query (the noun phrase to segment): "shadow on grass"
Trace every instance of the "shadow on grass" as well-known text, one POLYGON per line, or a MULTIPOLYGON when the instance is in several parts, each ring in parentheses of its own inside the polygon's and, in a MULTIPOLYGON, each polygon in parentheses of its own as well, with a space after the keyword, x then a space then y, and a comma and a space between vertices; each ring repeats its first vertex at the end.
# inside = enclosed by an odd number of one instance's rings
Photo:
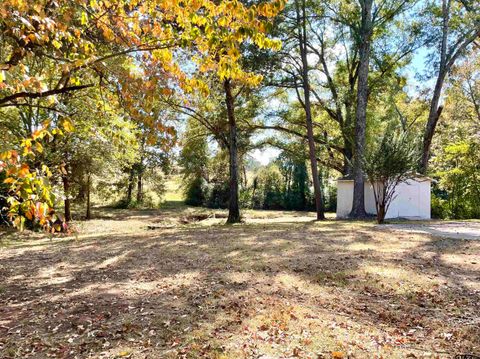
MULTIPOLYGON (((385 336, 385 343, 403 353, 405 343, 413 343, 434 352, 474 351, 479 349, 478 316, 479 292, 475 292, 464 283, 466 279, 479 283, 479 270, 468 266, 455 266, 444 261, 442 255, 473 251, 469 241, 454 241, 412 237, 405 234, 392 233, 367 223, 331 222, 305 222, 206 227, 187 226, 171 230, 143 231, 121 235, 97 234, 95 238, 18 246, 0 256, 0 276, 2 280, 0 295, 0 357, 24 357, 33 350, 39 355, 97 357, 104 352, 112 358, 123 349, 156 357, 202 356, 209 357, 235 350, 245 357, 257 357, 263 342, 251 332, 293 320, 304 312, 319 319, 307 319, 322 333, 334 333, 330 327, 338 317, 348 319, 352 337, 368 339, 368 332, 385 336), (298 312, 288 312, 288 320, 268 313, 287 310, 293 304, 298 312), (442 332, 454 336, 455 342, 441 339, 442 332), (379 268, 386 271, 378 273, 368 268, 379 268)), ((159 211, 112 211, 104 209, 118 220, 156 216, 159 211)), ((319 352, 331 349, 331 342, 317 342, 319 352)), ((293 334, 285 327, 283 331, 293 343, 293 334)), ((173 203, 171 210, 182 212, 184 208, 173 203)), ((381 350, 371 344, 366 350, 370 352, 381 350)))

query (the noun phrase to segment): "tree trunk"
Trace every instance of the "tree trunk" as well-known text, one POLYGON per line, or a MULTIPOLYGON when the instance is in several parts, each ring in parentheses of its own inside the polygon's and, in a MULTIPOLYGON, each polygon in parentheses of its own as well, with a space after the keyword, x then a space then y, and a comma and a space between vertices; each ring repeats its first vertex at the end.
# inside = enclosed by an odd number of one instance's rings
POLYGON ((137 205, 140 205, 143 201, 143 181, 142 174, 140 171, 137 178, 137 205))
POLYGON ((357 100, 355 124, 355 146, 353 170, 354 187, 352 209, 349 217, 359 219, 367 217, 365 207, 363 161, 366 138, 366 115, 369 92, 368 83, 369 63, 372 29, 372 4, 373 0, 360 0, 362 11, 362 16, 360 32, 359 61, 357 92, 357 100))
MULTIPOLYGON (((342 135, 344 140, 344 151, 343 155, 344 157, 343 176, 349 176, 353 174, 353 165, 354 143, 352 143, 352 139, 354 136, 352 132, 352 125, 354 122, 354 118, 353 101, 352 97, 355 97, 354 93, 355 91, 355 84, 351 82, 350 87, 347 96, 347 98, 344 103, 345 105, 345 118, 342 131, 342 135)), ((354 81, 353 79, 350 81, 354 81)))
POLYGON ((245 165, 242 166, 243 176, 243 188, 246 188, 248 184, 247 176, 247 172, 246 167, 245 165))
POLYGON ((134 181, 134 170, 133 168, 130 170, 129 179, 127 190, 127 196, 126 200, 127 206, 131 204, 133 191, 134 181))
POLYGON ((64 193, 65 197, 64 202, 64 213, 65 221, 69 223, 72 219, 71 212, 70 200, 69 196, 70 184, 68 177, 68 175, 63 175, 62 178, 64 193))
POLYGON ((91 175, 92 174, 88 173, 87 178, 86 197, 86 217, 85 215, 86 220, 90 220, 91 218, 91 196, 90 198, 91 190, 91 175))
MULTIPOLYGON (((439 100, 437 100, 435 105, 433 100, 432 102, 429 115, 425 129, 424 133, 422 153, 421 160, 419 167, 419 172, 422 174, 426 174, 428 169, 428 164, 430 157, 430 150, 432 141, 443 107, 438 105, 439 100)), ((441 89, 438 93, 438 99, 440 96, 441 89)))
POLYGON ((234 109, 234 99, 232 92, 231 80, 227 79, 224 81, 224 85, 226 100, 227 114, 229 126, 229 150, 230 164, 229 168, 230 178, 229 188, 230 192, 229 205, 229 213, 227 221, 228 224, 239 223, 241 219, 239 207, 239 197, 238 193, 239 189, 238 182, 238 177, 237 130, 234 109))
MULTIPOLYGON (((419 170, 422 174, 426 174, 428 167, 428 163, 430 155, 431 143, 443 108, 439 104, 443 85, 446 77, 455 62, 459 57, 468 47, 472 43, 480 36, 480 23, 478 19, 474 21, 474 27, 471 32, 465 31, 462 37, 458 38, 452 46, 448 47, 448 41, 450 29, 450 12, 452 4, 452 0, 442 0, 442 38, 440 46, 440 54, 439 69, 436 83, 430 106, 429 115, 424 133, 423 144, 423 149, 420 163, 419 164, 419 170)), ((467 2, 462 1, 462 5, 464 6, 468 13, 474 14, 474 8, 468 5, 467 2)))
POLYGON ((311 110, 310 93, 310 87, 308 73, 307 47, 306 32, 306 8, 305 0, 302 1, 302 5, 301 14, 298 0, 296 0, 297 23, 299 27, 298 32, 299 47, 302 63, 302 84, 304 95, 304 108, 306 117, 307 135, 309 151, 309 156, 311 168, 315 199, 317 218, 317 220, 321 220, 325 219, 321 189, 318 173, 318 168, 315 145, 313 130, 313 123, 311 110))
POLYGON ((75 199, 75 201, 82 203, 85 201, 86 197, 87 187, 86 189, 87 185, 83 180, 80 184, 80 186, 78 194, 75 199))
POLYGON ((383 224, 385 221, 385 217, 386 213, 385 208, 385 204, 381 203, 380 203, 378 207, 379 207, 377 215, 377 223, 379 224, 383 224))
POLYGON ((345 140, 344 142, 345 144, 345 149, 343 155, 344 161, 343 166, 343 170, 342 175, 347 176, 351 175, 352 173, 352 166, 353 152, 351 148, 351 144, 345 140))
POLYGON ((428 163, 430 155, 431 142, 443 108, 439 106, 440 99, 443 85, 448 70, 447 65, 447 47, 449 28, 449 22, 450 0, 442 0, 442 15, 443 19, 442 30, 442 40, 440 48, 440 60, 439 69, 433 95, 431 100, 429 114, 424 133, 421 161, 419 165, 419 173, 426 174, 428 167, 428 163))

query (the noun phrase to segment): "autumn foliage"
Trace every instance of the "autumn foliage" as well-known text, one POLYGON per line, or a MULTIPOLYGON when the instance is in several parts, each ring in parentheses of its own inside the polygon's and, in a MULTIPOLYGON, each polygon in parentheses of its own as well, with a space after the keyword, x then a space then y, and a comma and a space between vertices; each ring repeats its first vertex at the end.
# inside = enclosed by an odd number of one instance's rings
MULTIPOLYGON (((279 49, 281 43, 268 37, 269 21, 284 7, 284 1, 280 0, 249 6, 235 0, 218 2, 205 0, 169 1, 150 0, 145 1, 71 0, 47 1, 3 0, 0 5, 0 28, 2 35, 2 53, 0 57, 0 108, 19 108, 32 105, 31 100, 37 100, 35 107, 55 111, 56 107, 80 91, 96 87, 109 87, 111 94, 119 96, 122 105, 133 118, 156 131, 172 133, 173 129, 154 116, 153 107, 160 96, 167 97, 178 91, 186 94, 199 92, 206 96, 209 92, 208 86, 195 73, 215 73, 221 80, 228 79, 251 86, 258 85, 262 76, 242 71, 239 47, 243 42, 250 42, 261 48, 279 49), (141 94, 141 108, 135 94, 141 94)), ((1 171, 6 171, 6 184, 10 185, 9 215, 17 227, 23 228, 25 221, 35 221, 45 229, 55 229, 49 224, 55 219, 53 209, 55 200, 49 189, 48 178, 51 171, 39 162, 32 165, 35 155, 42 152, 42 142, 55 135, 45 126, 32 133, 16 147, 2 153, 1 171)))

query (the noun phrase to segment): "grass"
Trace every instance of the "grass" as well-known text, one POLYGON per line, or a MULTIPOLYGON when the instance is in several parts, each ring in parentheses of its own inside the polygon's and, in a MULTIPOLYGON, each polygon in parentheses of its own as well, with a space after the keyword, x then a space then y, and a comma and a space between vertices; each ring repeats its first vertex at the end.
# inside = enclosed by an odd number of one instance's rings
POLYGON ((172 198, 163 208, 154 210, 117 210, 96 207, 93 221, 75 223, 79 233, 53 239, 30 233, 3 233, 4 245, 0 251, 0 357, 5 358, 125 358, 341 358, 449 358, 458 353, 480 354, 480 241, 439 238, 430 235, 397 231, 368 222, 325 221, 315 223, 313 214, 266 211, 246 211, 244 225, 222 226, 225 219, 214 216, 225 212, 183 206, 172 198), (208 213, 209 218, 200 222, 194 218, 208 213))
POLYGON ((181 186, 182 181, 181 179, 181 175, 174 175, 169 177, 165 183, 165 189, 166 191, 164 196, 163 199, 164 202, 175 202, 180 203, 184 200, 183 189, 181 186))

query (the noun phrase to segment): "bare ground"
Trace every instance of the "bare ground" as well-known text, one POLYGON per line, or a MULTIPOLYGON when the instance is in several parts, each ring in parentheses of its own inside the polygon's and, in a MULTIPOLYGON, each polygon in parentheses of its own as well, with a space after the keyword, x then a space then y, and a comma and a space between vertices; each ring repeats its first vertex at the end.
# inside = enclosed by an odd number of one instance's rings
POLYGON ((223 219, 188 210, 177 209, 157 211, 104 211, 97 213, 97 219, 77 225, 78 235, 49 240, 38 234, 3 233, 0 252, 0 358, 258 358, 450 358, 459 353, 480 354, 480 241, 437 237, 431 234, 405 232, 372 224, 329 221, 319 223, 311 221, 313 217, 294 213, 248 212, 246 225, 222 226, 223 219))
POLYGON ((415 233, 424 233, 433 235, 438 237, 462 239, 480 240, 480 222, 468 221, 431 221, 433 222, 421 223, 417 223, 413 222, 407 223, 386 225, 388 227, 403 231, 415 233))

